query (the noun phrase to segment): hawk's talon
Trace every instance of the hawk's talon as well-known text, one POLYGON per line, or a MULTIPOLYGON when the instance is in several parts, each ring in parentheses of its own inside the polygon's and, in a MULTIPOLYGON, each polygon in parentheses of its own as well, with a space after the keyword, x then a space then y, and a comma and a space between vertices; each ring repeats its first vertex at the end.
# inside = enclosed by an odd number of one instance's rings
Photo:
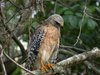
POLYGON ((50 69, 54 70, 53 69, 54 64, 49 63, 41 67, 40 68, 41 71, 48 72, 49 68, 50 69))
POLYGON ((41 71, 48 72, 48 68, 45 66, 44 66, 40 67, 40 69, 41 71))
POLYGON ((48 63, 47 66, 49 69, 52 68, 53 68, 54 64, 48 63))

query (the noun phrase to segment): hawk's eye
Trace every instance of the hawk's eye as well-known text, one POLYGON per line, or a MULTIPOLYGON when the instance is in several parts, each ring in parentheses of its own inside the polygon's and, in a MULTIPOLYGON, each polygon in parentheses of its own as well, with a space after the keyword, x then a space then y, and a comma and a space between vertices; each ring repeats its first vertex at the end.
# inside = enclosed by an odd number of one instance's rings
POLYGON ((60 22, 59 24, 56 20, 55 23, 55 24, 60 26, 60 22))

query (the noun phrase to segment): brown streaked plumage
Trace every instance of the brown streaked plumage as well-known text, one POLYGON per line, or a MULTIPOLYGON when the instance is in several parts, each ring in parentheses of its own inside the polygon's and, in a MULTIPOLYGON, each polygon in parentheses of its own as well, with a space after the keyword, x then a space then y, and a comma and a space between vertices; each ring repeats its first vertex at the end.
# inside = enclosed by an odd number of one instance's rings
POLYGON ((46 19, 42 25, 36 29, 35 33, 33 35, 30 42, 28 54, 28 65, 27 63, 28 69, 31 69, 32 71, 32 66, 34 63, 35 61, 37 65, 36 67, 42 69, 42 70, 46 70, 51 67, 52 67, 51 61, 52 62, 56 59, 58 51, 59 46, 60 34, 60 27, 62 27, 64 22, 62 17, 60 15, 56 14, 53 15, 52 15, 47 19, 46 19))

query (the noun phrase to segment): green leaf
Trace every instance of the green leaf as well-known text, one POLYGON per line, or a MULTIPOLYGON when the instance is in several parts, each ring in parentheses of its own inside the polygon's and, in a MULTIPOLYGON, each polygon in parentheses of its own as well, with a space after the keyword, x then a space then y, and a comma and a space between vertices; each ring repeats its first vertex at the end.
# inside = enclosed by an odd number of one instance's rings
POLYGON ((75 13, 76 16, 80 17, 84 16, 80 13, 75 13))
POLYGON ((70 13, 70 15, 74 13, 70 10, 66 10, 64 13, 65 15, 69 15, 70 13))
POLYGON ((95 10, 95 6, 89 6, 88 8, 88 12, 93 13, 91 12, 95 12, 96 8, 95 10))
POLYGON ((78 21, 76 16, 71 15, 69 16, 68 17, 68 21, 71 26, 71 27, 76 28, 77 27, 77 23, 78 21))
POLYGON ((97 24, 94 20, 90 19, 88 19, 88 24, 87 22, 88 26, 89 29, 94 29, 97 25, 97 24))
POLYGON ((59 7, 57 11, 57 13, 61 14, 65 12, 65 11, 69 9, 65 7, 64 8, 60 7, 59 7))
POLYGON ((83 27, 86 22, 84 19, 83 22, 80 18, 78 25, 79 28, 82 24, 83 27))
POLYGON ((21 69, 19 68, 18 68, 11 74, 14 75, 22 75, 21 69))
POLYGON ((76 4, 70 8, 73 10, 74 10, 80 7, 80 5, 78 4, 76 4))

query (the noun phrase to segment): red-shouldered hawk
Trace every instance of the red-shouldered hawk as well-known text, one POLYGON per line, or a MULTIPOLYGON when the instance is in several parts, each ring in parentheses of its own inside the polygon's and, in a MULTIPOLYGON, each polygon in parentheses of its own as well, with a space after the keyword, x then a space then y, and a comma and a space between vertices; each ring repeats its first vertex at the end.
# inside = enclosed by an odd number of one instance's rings
POLYGON ((53 66, 52 62, 56 59, 58 51, 60 38, 60 27, 62 27, 64 23, 64 22, 63 18, 59 15, 57 14, 53 14, 55 15, 52 15, 48 18, 46 19, 42 25, 38 27, 32 36, 30 41, 28 53, 28 60, 27 67, 29 70, 33 70, 34 67, 36 66, 36 67, 41 69, 42 70, 46 70, 47 72, 47 69, 53 66))

